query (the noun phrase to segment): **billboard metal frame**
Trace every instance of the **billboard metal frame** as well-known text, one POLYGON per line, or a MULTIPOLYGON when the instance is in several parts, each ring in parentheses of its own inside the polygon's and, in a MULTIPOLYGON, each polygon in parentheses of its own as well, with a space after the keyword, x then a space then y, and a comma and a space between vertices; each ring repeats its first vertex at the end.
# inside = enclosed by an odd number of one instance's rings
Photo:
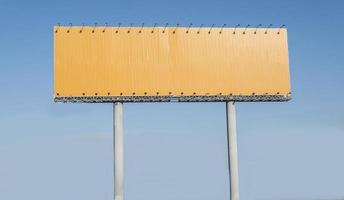
POLYGON ((290 86, 287 37, 287 30, 283 28, 245 28, 213 27, 164 27, 97 27, 83 26, 54 27, 54 102, 91 103, 133 102, 221 102, 234 101, 247 102, 270 101, 287 101, 291 99, 290 86), (218 53, 209 54, 210 59, 201 59, 204 52, 209 52, 210 48, 218 49, 218 53), (206 51, 194 51, 193 48, 205 47, 206 51), (192 61, 188 62, 185 56, 189 56, 192 61), (216 70, 222 73, 211 73, 216 70), (134 63, 134 58, 140 61, 134 63), (212 60, 216 58, 219 64, 212 60), (219 84, 210 84, 217 81, 219 84), (156 59, 160 62, 151 61, 156 59))

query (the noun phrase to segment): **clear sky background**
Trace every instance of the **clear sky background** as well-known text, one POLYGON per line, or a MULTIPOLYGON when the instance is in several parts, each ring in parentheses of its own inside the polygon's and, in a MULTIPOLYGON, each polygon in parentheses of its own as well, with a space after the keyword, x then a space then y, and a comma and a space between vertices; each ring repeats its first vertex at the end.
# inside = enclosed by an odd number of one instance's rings
MULTIPOLYGON (((232 26, 238 23, 256 25, 261 23, 267 25, 271 23, 275 26, 286 24, 288 28, 292 90, 292 101, 285 103, 237 103, 238 140, 240 173, 240 188, 242 200, 300 200, 339 199, 344 198, 344 90, 344 58, 344 1, 277 1, 219 1, 155 0, 139 1, 80 1, 38 1, 0 0, 0 200, 76 200, 111 200, 113 188, 112 127, 112 104, 57 104, 53 102, 53 26, 59 22, 66 25, 71 21, 75 26, 84 23, 91 25, 108 23, 113 26, 118 23, 139 25, 143 22, 148 25, 169 23, 187 26, 189 23, 210 25, 214 23, 219 26, 225 23, 232 26)), ((225 111, 225 103, 150 103, 148 104, 124 104, 125 152, 125 200, 229 200, 229 188, 227 168, 225 111)))

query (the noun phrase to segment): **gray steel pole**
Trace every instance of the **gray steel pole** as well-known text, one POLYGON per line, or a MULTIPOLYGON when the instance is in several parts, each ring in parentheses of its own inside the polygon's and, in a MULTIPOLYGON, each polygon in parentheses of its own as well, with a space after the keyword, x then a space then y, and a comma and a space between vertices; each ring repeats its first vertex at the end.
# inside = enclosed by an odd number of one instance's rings
POLYGON ((113 139, 114 163, 114 199, 117 200, 123 200, 124 186, 124 154, 123 141, 124 143, 123 136, 123 103, 119 102, 117 102, 113 104, 113 111, 114 123, 113 128, 114 132, 113 139))
POLYGON ((236 116, 235 103, 233 102, 226 102, 226 106, 227 128, 227 135, 228 155, 230 183, 230 200, 239 200, 239 180, 238 163, 237 142, 236 121, 236 116))

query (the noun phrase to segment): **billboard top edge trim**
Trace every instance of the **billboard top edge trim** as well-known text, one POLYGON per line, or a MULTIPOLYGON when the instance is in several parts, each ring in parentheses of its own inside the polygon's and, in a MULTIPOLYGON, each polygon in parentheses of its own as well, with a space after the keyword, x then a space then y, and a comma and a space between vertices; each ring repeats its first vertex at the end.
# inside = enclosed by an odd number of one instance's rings
POLYGON ((204 24, 198 25, 191 25, 193 26, 188 25, 166 26, 166 24, 153 26, 149 26, 143 25, 145 26, 139 25, 140 26, 122 25, 111 25, 109 26, 105 24, 106 25, 71 25, 54 25, 53 28, 78 28, 82 27, 87 28, 100 28, 104 27, 111 28, 130 28, 128 27, 137 28, 144 28, 142 29, 149 28, 212 28, 235 29, 282 29, 286 29, 288 28, 284 25, 280 26, 264 26, 260 25, 256 26, 245 25, 239 26, 215 25, 202 25, 204 24))
POLYGON ((55 33, 60 33, 59 29, 60 30, 68 30, 63 32, 69 33, 72 29, 77 29, 81 32, 80 33, 84 30, 90 29, 93 30, 103 30, 100 32, 104 32, 108 29, 113 29, 117 31, 124 29, 129 30, 133 29, 140 30, 145 30, 150 29, 148 30, 153 31, 157 29, 165 30, 169 30, 173 29, 175 31, 179 29, 182 30, 194 30, 199 31, 203 30, 210 31, 218 30, 223 31, 227 30, 228 31, 246 31, 261 32, 268 33, 269 31, 286 32, 289 30, 285 27, 235 27, 231 27, 225 26, 227 27, 217 26, 194 26, 190 27, 186 26, 167 26, 169 27, 161 26, 143 26, 145 27, 137 26, 85 26, 54 26, 53 28, 55 33))

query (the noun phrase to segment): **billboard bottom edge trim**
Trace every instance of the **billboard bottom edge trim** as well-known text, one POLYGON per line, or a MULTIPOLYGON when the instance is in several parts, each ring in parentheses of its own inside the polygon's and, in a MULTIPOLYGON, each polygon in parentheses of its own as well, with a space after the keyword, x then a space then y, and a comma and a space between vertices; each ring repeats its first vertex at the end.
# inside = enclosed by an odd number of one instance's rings
POLYGON ((272 102, 289 101, 292 97, 289 95, 249 95, 245 96, 237 95, 228 96, 222 95, 220 96, 95 96, 89 97, 91 96, 69 97, 63 97, 55 96, 54 99, 55 102, 74 103, 103 103, 124 102, 225 102, 229 101, 248 102, 272 102))

